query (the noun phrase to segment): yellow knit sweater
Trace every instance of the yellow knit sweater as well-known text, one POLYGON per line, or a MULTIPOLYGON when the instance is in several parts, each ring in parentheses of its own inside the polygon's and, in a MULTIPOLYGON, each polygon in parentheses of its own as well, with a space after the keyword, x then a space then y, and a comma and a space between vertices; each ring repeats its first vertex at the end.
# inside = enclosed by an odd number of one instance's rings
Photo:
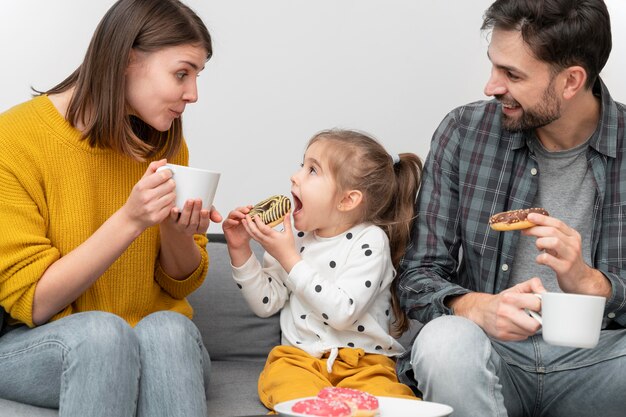
MULTIPOLYGON (((94 149, 80 139, 80 133, 63 118, 46 96, 40 96, 0 114, 0 304, 14 320, 32 326, 32 307, 36 283, 50 265, 82 243, 116 211, 124 205, 135 183, 142 177, 150 162, 142 163, 107 149, 94 149)), ((205 237, 197 234, 194 238, 202 253, 202 263, 187 279, 180 281, 167 276, 160 267, 158 259, 160 244, 158 225, 144 231, 90 288, 70 305, 54 316, 53 320, 81 311, 100 310, 117 314, 133 325, 150 313, 161 310, 177 311, 191 318, 192 308, 184 298, 201 284, 208 267, 205 237)), ((186 165, 188 161, 188 149, 184 144, 179 154, 168 162, 186 165)))

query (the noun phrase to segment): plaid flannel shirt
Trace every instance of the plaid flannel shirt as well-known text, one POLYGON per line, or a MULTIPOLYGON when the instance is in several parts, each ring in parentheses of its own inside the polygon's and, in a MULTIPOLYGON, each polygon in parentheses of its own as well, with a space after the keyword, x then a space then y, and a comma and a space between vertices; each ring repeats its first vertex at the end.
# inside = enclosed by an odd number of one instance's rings
MULTIPOLYGON (((508 287, 513 259, 520 234, 495 232, 488 225, 488 218, 497 212, 531 207, 537 193, 539 169, 528 142, 538 140, 533 132, 508 132, 501 127, 501 105, 495 100, 474 103, 455 109, 446 116, 434 134, 430 151, 425 163, 422 184, 416 207, 418 216, 413 227, 413 237, 400 267, 399 293, 401 305, 410 317, 425 323, 439 316, 453 313, 444 303, 447 297, 475 291, 496 294, 508 287)), ((592 251, 593 267, 601 271, 611 282, 612 292, 606 306, 605 317, 626 328, 626 153, 624 137, 626 107, 612 99, 604 83, 599 78, 593 92, 601 98, 602 109, 600 121, 589 142, 587 160, 595 180, 595 200, 593 210, 592 251)), ((406 354, 399 362, 399 374, 410 369, 406 354)))

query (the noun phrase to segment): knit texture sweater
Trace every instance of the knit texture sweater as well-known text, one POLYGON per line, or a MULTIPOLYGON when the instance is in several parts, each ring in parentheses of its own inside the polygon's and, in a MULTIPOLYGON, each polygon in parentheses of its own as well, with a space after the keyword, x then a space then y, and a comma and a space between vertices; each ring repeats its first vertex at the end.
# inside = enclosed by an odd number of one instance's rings
MULTIPOLYGON (((44 271, 53 263, 88 239, 110 216, 124 205, 133 187, 147 170, 150 161, 140 162, 109 149, 92 148, 62 116, 46 96, 40 96, 0 114, 0 304, 11 317, 11 322, 22 322, 33 328, 32 311, 35 288, 44 271)), ((208 267, 205 235, 193 236, 203 256, 199 267, 186 279, 176 280, 166 274, 159 266, 160 234, 158 224, 145 230, 87 291, 50 320, 55 320, 73 313, 94 310, 106 311, 119 315, 133 326, 148 314, 162 310, 177 311, 191 318, 193 309, 184 298, 201 285, 208 267)), ((167 162, 184 165, 188 164, 188 150, 184 143, 179 154, 167 162)))

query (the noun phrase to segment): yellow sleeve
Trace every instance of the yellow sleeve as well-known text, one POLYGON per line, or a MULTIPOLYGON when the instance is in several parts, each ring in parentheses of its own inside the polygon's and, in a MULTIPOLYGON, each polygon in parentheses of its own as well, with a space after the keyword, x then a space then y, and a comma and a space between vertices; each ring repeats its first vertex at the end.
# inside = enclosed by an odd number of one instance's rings
POLYGON ((155 271, 155 281, 170 295, 176 299, 183 299, 197 289, 203 283, 208 269, 209 261, 206 247, 208 240, 205 235, 194 235, 194 240, 200 251, 201 255, 201 260, 199 265, 193 273, 188 277, 182 280, 178 280, 173 278, 164 272, 160 264, 157 259, 157 265, 155 271))
MULTIPOLYGON (((0 304, 13 319, 33 327, 32 311, 35 288, 40 278, 48 267, 61 257, 59 250, 53 246, 46 236, 46 220, 42 214, 46 212, 43 194, 36 184, 37 180, 32 177, 33 172, 22 172, 7 166, 8 159, 3 158, 0 165, 0 304), (20 173, 19 179, 15 173, 20 173)), ((18 161, 15 166, 20 166, 18 161)))
MULTIPOLYGON (((201 261, 198 267, 190 276, 183 280, 177 280, 168 275, 162 268, 158 260, 155 270, 155 280, 161 287, 165 291, 175 299, 183 299, 197 289, 203 282, 207 272, 209 263, 208 255, 206 250, 206 246, 208 239, 203 235, 194 235, 194 241, 200 250, 201 256, 201 261)), ((189 154, 188 147, 184 139, 177 155, 167 162, 188 166, 189 154)))

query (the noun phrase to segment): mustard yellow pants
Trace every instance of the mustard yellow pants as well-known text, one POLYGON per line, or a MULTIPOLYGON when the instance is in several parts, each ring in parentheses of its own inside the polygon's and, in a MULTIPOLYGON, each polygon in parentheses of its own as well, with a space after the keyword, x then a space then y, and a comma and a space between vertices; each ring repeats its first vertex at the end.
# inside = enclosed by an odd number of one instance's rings
POLYGON ((311 356, 299 348, 288 346, 276 346, 270 353, 258 382, 258 389, 260 400, 268 409, 273 410, 274 404, 302 397, 316 396, 321 389, 325 387, 334 386, 358 389, 369 393, 373 395, 417 399, 410 388, 398 381, 395 371, 395 360, 383 355, 373 354, 367 354, 361 349, 341 348, 332 368, 332 373, 327 372, 327 357, 318 358, 311 356))

